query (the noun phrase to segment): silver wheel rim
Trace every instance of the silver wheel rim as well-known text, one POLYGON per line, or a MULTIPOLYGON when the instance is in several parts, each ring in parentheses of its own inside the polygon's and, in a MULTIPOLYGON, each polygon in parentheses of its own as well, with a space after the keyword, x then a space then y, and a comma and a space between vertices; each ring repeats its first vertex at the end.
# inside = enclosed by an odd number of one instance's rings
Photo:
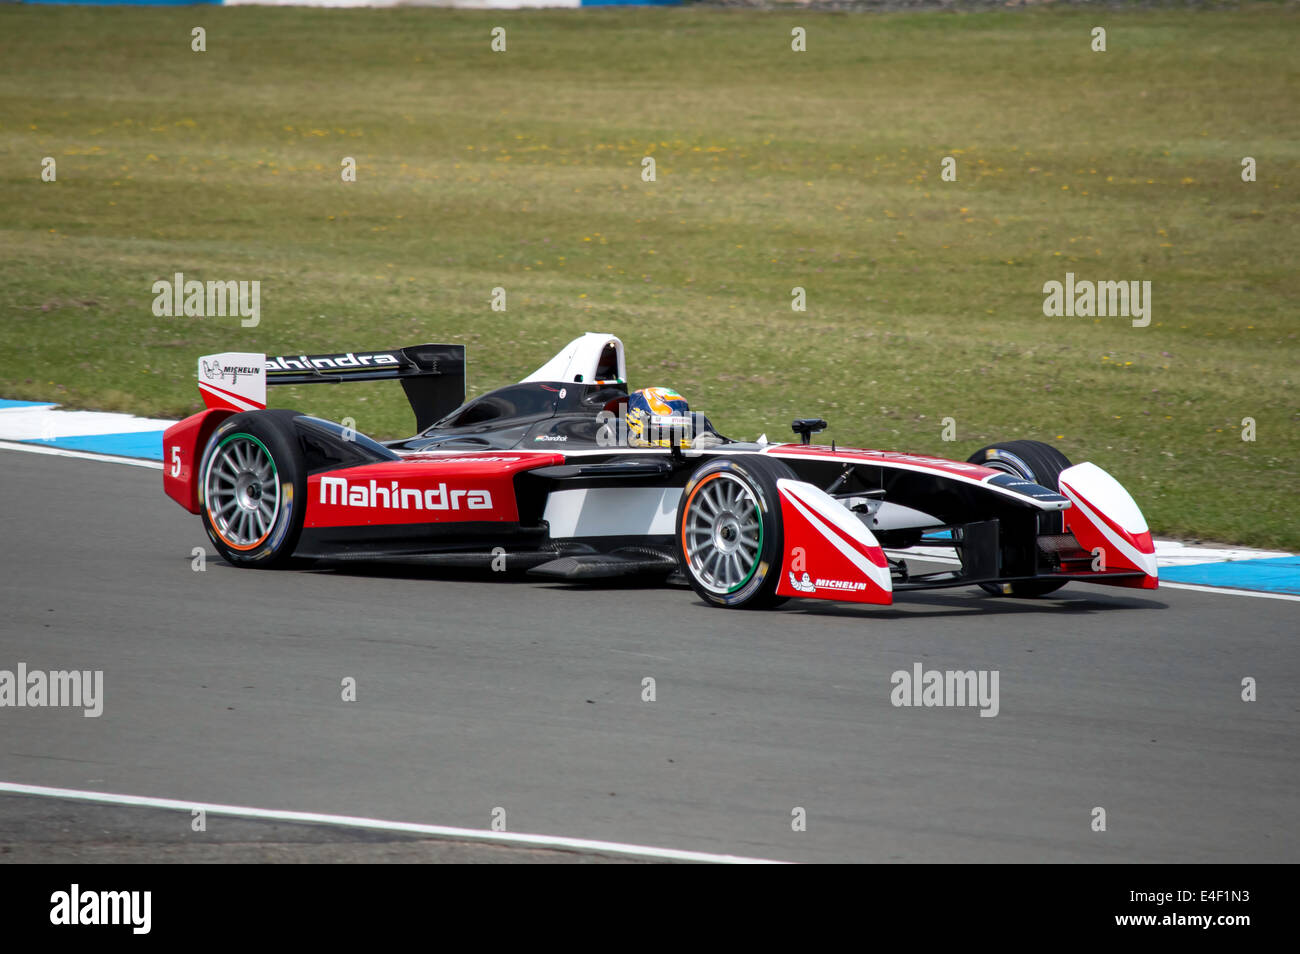
POLYGON ((254 547, 268 536, 275 525, 280 507, 280 490, 274 462, 263 444, 249 435, 238 434, 227 438, 216 448, 209 462, 204 483, 205 500, 208 516, 219 537, 232 547, 246 549, 254 547))
POLYGON ((1028 467, 1017 458, 1004 459, 999 457, 983 461, 982 466, 1007 473, 1025 480, 1036 482, 1036 479, 1028 467))
POLYGON ((762 543, 762 527, 758 502, 749 486, 730 474, 718 474, 698 490, 691 501, 684 523, 688 560, 695 577, 705 589, 718 594, 728 594, 740 589, 751 579, 761 559, 762 543))

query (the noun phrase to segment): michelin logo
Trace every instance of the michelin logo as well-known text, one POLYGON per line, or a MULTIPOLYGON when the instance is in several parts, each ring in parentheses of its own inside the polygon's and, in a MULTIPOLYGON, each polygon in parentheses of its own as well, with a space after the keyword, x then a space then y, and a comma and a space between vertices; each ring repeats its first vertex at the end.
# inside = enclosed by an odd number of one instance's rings
POLYGON ((829 589, 850 592, 854 592, 861 591, 866 589, 866 583, 858 581, 848 581, 819 578, 814 582, 814 588, 819 589, 829 589))
POLYGON ((799 592, 812 593, 820 589, 826 589, 844 592, 858 592, 866 589, 866 583, 858 581, 848 581, 819 578, 813 581, 808 573, 804 572, 801 578, 797 578, 793 572, 789 572, 790 585, 799 592))
POLYGON ((222 365, 221 361, 215 359, 210 362, 201 358, 201 364, 204 375, 209 380, 229 377, 232 385, 238 381, 239 375, 257 375, 260 369, 250 366, 222 365))

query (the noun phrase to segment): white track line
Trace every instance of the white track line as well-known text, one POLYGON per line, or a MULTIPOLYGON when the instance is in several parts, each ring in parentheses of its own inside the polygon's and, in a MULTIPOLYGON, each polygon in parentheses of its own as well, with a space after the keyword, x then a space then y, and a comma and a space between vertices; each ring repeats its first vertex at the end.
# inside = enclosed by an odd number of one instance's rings
POLYGON ((265 809, 209 803, 58 788, 0 781, 0 792, 190 812, 198 810, 211 814, 300 823, 413 833, 478 841, 591 851, 672 860, 730 864, 782 864, 775 860, 681 850, 558 836, 492 831, 383 820, 363 817, 265 809))
POLYGON ((43 445, 14 442, 0 440, 0 449, 14 450, 24 452, 131 465, 161 470, 163 466, 162 462, 157 461, 79 451, 43 445))
POLYGON ((1247 590, 1243 589, 1171 582, 1160 580, 1159 589, 1170 588, 1209 593, 1271 599, 1300 602, 1300 596, 1262 591, 1247 590))

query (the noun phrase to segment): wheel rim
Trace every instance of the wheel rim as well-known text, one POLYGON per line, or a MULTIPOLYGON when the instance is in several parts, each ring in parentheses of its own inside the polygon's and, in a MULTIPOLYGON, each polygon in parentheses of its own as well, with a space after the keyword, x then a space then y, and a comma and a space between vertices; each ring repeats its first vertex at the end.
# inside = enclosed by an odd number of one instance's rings
POLYGON ((693 575, 709 591, 720 594, 734 593, 749 582, 761 562, 763 535, 761 512, 757 499, 749 486, 734 475, 719 473, 707 477, 696 486, 688 500, 683 525, 684 550, 693 575))
POLYGON ((992 458, 982 462, 982 466, 992 469, 1001 471, 1026 480, 1037 482, 1036 478, 1031 469, 1017 457, 1001 452, 1002 456, 998 458, 992 458))
POLYGON ((249 434, 239 433, 226 437, 213 452, 204 480, 205 504, 211 525, 221 540, 234 549, 249 550, 264 542, 275 526, 280 508, 280 489, 274 460, 264 444, 249 434))

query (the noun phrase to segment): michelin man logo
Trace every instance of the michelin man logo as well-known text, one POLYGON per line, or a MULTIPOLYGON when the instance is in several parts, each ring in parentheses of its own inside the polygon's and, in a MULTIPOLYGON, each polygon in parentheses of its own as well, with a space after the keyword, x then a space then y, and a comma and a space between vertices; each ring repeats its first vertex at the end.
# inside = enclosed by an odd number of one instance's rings
POLYGON ((796 577, 794 572, 789 572, 790 585, 796 590, 802 592, 813 592, 816 588, 807 572, 804 572, 801 579, 796 577))

